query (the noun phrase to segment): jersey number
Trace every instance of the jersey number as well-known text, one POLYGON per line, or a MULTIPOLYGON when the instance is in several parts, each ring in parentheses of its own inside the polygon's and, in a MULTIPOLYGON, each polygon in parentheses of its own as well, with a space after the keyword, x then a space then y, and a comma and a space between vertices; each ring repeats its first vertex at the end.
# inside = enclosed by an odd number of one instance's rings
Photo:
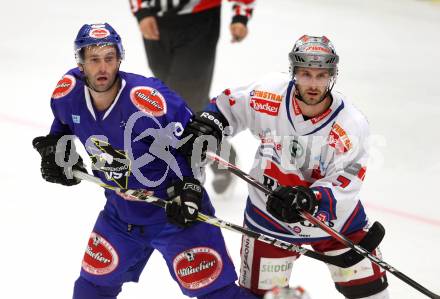
POLYGON ((347 178, 341 175, 339 177, 338 175, 337 181, 341 183, 339 186, 342 188, 344 188, 348 186, 350 183, 352 181, 347 178))

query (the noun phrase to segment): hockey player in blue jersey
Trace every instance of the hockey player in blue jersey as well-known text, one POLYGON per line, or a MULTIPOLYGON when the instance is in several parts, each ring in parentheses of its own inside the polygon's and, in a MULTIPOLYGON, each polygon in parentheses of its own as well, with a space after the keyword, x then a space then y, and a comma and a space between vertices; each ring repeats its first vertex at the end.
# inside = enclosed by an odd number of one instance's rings
POLYGON ((92 161, 92 172, 108 184, 123 188, 141 188, 154 192, 155 196, 170 200, 166 210, 144 203, 131 201, 112 191, 105 190, 106 205, 99 215, 90 237, 82 263, 81 275, 75 282, 73 298, 116 298, 125 282, 136 282, 153 251, 158 249, 164 257, 171 275, 186 296, 202 298, 256 298, 248 292, 234 284, 237 278, 233 264, 228 255, 220 229, 204 223, 195 222, 198 211, 213 215, 214 210, 204 189, 194 177, 185 157, 177 151, 180 136, 193 115, 182 99, 158 80, 120 71, 119 69, 124 53, 120 37, 110 25, 106 24, 83 25, 74 42, 78 67, 68 71, 58 83, 52 95, 51 103, 54 119, 49 135, 34 138, 33 147, 42 155, 41 172, 44 179, 50 182, 71 186, 80 183, 71 174, 72 169, 86 171, 70 136, 74 135, 83 143, 92 161))

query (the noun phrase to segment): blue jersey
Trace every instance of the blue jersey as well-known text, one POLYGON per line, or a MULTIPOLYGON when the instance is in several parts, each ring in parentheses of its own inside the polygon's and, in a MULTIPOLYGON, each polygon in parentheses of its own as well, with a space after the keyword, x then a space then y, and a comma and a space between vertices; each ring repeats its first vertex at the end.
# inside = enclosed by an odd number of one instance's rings
MULTIPOLYGON (((51 106, 55 118, 50 131, 54 135, 75 135, 84 145, 92 161, 93 173, 109 185, 133 189, 140 188, 154 191, 155 196, 167 198, 166 189, 172 182, 183 176, 192 176, 192 172, 184 157, 177 150, 179 138, 192 115, 191 111, 180 97, 157 79, 119 71, 121 87, 114 101, 106 111, 99 111, 95 108, 83 74, 79 69, 75 68, 67 72, 59 82, 52 95, 51 106)), ((165 213, 160 208, 147 204, 125 200, 113 191, 106 190, 105 194, 107 199, 105 209, 113 214, 117 214, 120 219, 128 223, 143 225, 165 221, 165 213)))
MULTIPOLYGON (((54 135, 76 135, 84 145, 91 159, 93 173, 109 185, 133 189, 141 188, 153 191, 157 197, 167 198, 166 188, 183 176, 192 176, 192 172, 183 155, 177 151, 184 128, 193 114, 182 99, 157 79, 123 72, 119 72, 120 84, 119 92, 110 107, 104 111, 99 111, 95 108, 83 75, 78 69, 72 69, 59 81, 51 99, 51 106, 55 117, 50 133, 54 135)), ((232 261, 229 257, 219 228, 205 223, 197 222, 187 229, 167 223, 164 210, 148 203, 131 201, 122 197, 113 191, 105 190, 107 201, 103 211, 99 215, 88 242, 82 264, 81 277, 75 282, 74 298, 114 298, 120 292, 122 284, 128 281, 137 281, 152 252, 157 249, 165 259, 171 275, 185 295, 192 297, 221 298, 256 298, 233 284, 237 278, 232 261)), ((214 215, 214 210, 205 191, 201 211, 206 214, 214 215)))

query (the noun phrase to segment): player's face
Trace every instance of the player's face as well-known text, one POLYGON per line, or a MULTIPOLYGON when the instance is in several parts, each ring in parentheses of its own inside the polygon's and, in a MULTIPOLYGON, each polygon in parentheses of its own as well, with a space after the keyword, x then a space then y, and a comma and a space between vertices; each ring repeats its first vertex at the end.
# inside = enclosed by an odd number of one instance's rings
POLYGON ((331 77, 329 71, 325 69, 313 68, 297 68, 295 73, 296 83, 296 87, 302 98, 304 103, 308 105, 315 105, 321 102, 322 98, 325 94, 329 85, 331 77))
POLYGON ((84 62, 81 66, 89 84, 95 91, 103 92, 109 90, 113 85, 119 68, 120 62, 115 47, 111 45, 106 46, 92 46, 84 49, 84 62))

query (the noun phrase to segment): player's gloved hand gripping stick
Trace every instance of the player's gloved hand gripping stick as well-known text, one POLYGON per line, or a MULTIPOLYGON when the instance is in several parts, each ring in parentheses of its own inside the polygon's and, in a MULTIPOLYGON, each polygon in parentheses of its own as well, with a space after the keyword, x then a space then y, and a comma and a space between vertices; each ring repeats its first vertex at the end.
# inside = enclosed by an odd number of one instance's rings
MULTIPOLYGON (((376 244, 373 248, 366 248, 362 243, 355 244, 344 236, 324 223, 320 221, 308 212, 304 210, 300 210, 299 213, 301 217, 316 225, 326 232, 332 237, 347 247, 352 249, 348 252, 356 252, 359 258, 361 256, 368 259, 383 269, 389 272, 398 278, 427 296, 430 298, 440 299, 440 296, 432 292, 401 272, 396 269, 381 259, 373 255, 371 252, 380 242, 376 244)), ((209 151, 206 156, 211 160, 217 162, 225 167, 234 174, 261 191, 270 197, 274 193, 254 178, 241 170, 236 166, 223 159, 217 155, 209 151)), ((379 224, 383 231, 384 231, 383 227, 377 222, 375 222, 368 232, 371 232, 373 228, 378 229, 373 226, 379 224)))
POLYGON ((46 136, 41 136, 34 138, 32 142, 33 146, 39 153, 41 157, 41 166, 40 168, 42 176, 48 182, 60 184, 67 186, 72 186, 77 184, 81 181, 71 176, 72 169, 81 170, 79 171, 87 172, 83 163, 83 161, 76 151, 74 142, 70 139, 60 140, 64 137, 61 135, 48 135, 46 136), (65 167, 60 166, 60 161, 69 160, 70 156, 74 156, 76 160, 75 164, 71 165, 64 163, 65 167), (57 145, 60 141, 61 146, 59 149, 57 145))
MULTIPOLYGON (((243 227, 199 212, 196 219, 199 221, 203 222, 222 228, 239 233, 283 249, 301 254, 320 261, 340 267, 345 268, 352 266, 362 260, 362 257, 357 254, 353 251, 349 251, 340 255, 334 256, 328 256, 276 238, 259 233, 243 227)), ((166 209, 168 205, 172 205, 173 201, 167 201, 153 196, 152 193, 142 189, 132 190, 134 189, 123 189, 113 186, 105 184, 102 180, 97 177, 93 176, 81 171, 73 170, 73 176, 78 179, 95 183, 104 188, 112 190, 120 194, 124 199, 147 202, 166 209)), ((376 223, 369 231, 381 231, 380 227, 376 223)), ((369 232, 364 240, 372 237, 369 232)))
POLYGON ((198 211, 200 210, 203 196, 203 189, 199 181, 190 177, 184 177, 183 180, 175 183, 168 189, 168 195, 173 200, 167 201, 166 210, 167 217, 169 222, 182 227, 188 227, 197 219, 198 211))

